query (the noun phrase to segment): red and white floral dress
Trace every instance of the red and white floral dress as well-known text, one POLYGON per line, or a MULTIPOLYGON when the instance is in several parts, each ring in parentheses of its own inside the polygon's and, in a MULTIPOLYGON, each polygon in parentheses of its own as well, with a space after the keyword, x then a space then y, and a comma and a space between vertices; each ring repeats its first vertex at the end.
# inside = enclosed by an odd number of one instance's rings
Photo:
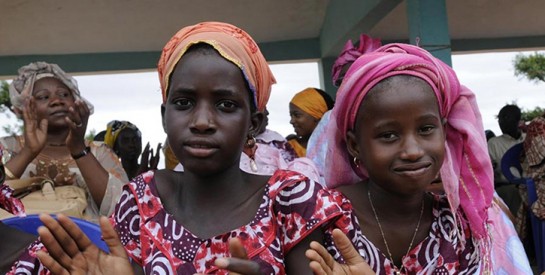
POLYGON ((332 226, 335 220, 343 214, 336 196, 325 190, 317 183, 294 171, 278 170, 268 181, 260 206, 251 222, 232 231, 207 239, 201 239, 193 234, 166 212, 157 191, 154 172, 150 171, 137 177, 124 187, 120 200, 111 219, 126 250, 132 259, 142 266, 146 274, 185 274, 204 273, 227 274, 226 270, 218 270, 213 264, 217 258, 230 256, 228 246, 229 239, 236 237, 242 241, 250 259, 258 263, 263 274, 285 274, 284 257, 290 250, 314 230, 321 230, 325 227, 332 226))

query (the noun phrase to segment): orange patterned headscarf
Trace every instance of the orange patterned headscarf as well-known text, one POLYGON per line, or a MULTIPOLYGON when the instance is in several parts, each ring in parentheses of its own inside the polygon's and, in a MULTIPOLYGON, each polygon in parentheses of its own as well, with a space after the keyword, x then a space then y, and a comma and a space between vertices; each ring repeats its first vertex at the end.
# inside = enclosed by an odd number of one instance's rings
POLYGON ((158 65, 158 70, 163 98, 164 103, 168 95, 169 81, 171 75, 176 65, 184 54, 186 53, 190 46, 200 43, 205 43, 211 45, 220 55, 240 68, 249 85, 254 98, 254 104, 259 111, 263 111, 269 98, 272 84, 277 83, 263 55, 254 40, 243 30, 235 26, 226 23, 216 22, 203 22, 195 25, 186 27, 177 32, 164 47, 158 65))

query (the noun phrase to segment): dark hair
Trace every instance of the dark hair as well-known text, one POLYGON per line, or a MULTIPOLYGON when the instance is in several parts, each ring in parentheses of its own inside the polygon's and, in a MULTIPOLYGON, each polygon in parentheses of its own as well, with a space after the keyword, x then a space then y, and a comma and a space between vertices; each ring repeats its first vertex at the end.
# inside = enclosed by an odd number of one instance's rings
POLYGON ((517 121, 519 121, 521 118, 521 110, 517 105, 511 104, 510 104, 503 106, 498 115, 498 119, 501 119, 512 118, 517 121))
MULTIPOLYGON (((212 45, 203 42, 199 42, 190 46, 187 50, 184 55, 190 53, 197 53, 205 55, 210 55, 214 53, 225 59, 212 45)), ((247 90, 249 96, 250 102, 250 110, 253 114, 257 109, 256 103, 252 91, 248 82, 241 69, 240 71, 241 75, 244 80, 245 86, 247 90)), ((169 85, 166 90, 169 91, 172 76, 172 72, 169 78, 169 85)), ((175 70, 179 63, 178 61, 173 71, 175 70)), ((232 61, 227 60, 230 62, 232 61)))
POLYGON ((334 103, 335 103, 331 96, 329 94, 322 90, 317 88, 312 88, 314 89, 321 95, 326 103, 328 110, 330 110, 334 107, 334 103))

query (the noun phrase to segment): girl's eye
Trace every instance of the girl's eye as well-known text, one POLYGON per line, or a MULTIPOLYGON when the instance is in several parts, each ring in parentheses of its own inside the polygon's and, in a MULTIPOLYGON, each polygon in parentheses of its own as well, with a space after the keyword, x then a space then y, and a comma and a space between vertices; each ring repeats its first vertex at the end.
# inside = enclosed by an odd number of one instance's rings
POLYGON ((432 133, 435 128, 435 126, 431 125, 427 125, 425 126, 420 129, 420 133, 425 135, 428 134, 432 133))
POLYGON ((387 132, 379 135, 379 138, 385 141, 389 142, 393 141, 397 139, 397 135, 391 132, 387 132))
POLYGON ((64 98, 66 98, 70 97, 71 93, 67 91, 64 91, 60 93, 60 96, 64 98))
POLYGON ((219 108, 225 111, 233 111, 237 106, 235 102, 229 100, 226 100, 219 102, 217 105, 219 108))
POLYGON ((189 107, 193 106, 193 102, 189 99, 185 98, 179 98, 181 99, 177 99, 172 102, 180 108, 185 109, 191 108, 189 107))

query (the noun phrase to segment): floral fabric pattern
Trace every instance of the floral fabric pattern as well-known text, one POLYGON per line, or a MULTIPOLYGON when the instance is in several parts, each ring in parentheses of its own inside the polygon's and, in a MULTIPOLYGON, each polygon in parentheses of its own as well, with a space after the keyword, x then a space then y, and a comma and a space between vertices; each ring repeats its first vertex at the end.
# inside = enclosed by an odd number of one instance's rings
POLYGON ((144 268, 144 272, 148 274, 156 272, 170 274, 192 274, 198 272, 203 273, 228 274, 226 270, 218 270, 213 264, 216 258, 229 257, 228 240, 235 237, 241 240, 251 260, 260 264, 262 274, 285 274, 283 259, 287 253, 310 233, 322 227, 332 226, 334 222, 342 213, 337 198, 323 188, 317 183, 294 171, 278 170, 268 181, 261 203, 253 220, 249 223, 224 234, 206 239, 199 238, 174 219, 172 215, 166 212, 157 191, 153 170, 142 174, 124 187, 121 198, 111 219, 128 254, 144 268))
MULTIPOLYGON (((479 251, 473 243, 469 228, 457 228, 455 216, 452 212, 445 196, 434 195, 433 215, 434 219, 432 223, 428 237, 418 244, 402 259, 403 267, 397 268, 383 252, 367 239, 359 225, 356 215, 351 213, 353 209, 346 198, 342 207, 346 214, 336 222, 337 227, 343 230, 352 241, 359 253, 377 274, 393 274, 398 271, 402 274, 478 274, 481 257, 479 251)), ((344 261, 331 241, 331 233, 326 232, 326 245, 331 254, 339 261, 344 261)))

